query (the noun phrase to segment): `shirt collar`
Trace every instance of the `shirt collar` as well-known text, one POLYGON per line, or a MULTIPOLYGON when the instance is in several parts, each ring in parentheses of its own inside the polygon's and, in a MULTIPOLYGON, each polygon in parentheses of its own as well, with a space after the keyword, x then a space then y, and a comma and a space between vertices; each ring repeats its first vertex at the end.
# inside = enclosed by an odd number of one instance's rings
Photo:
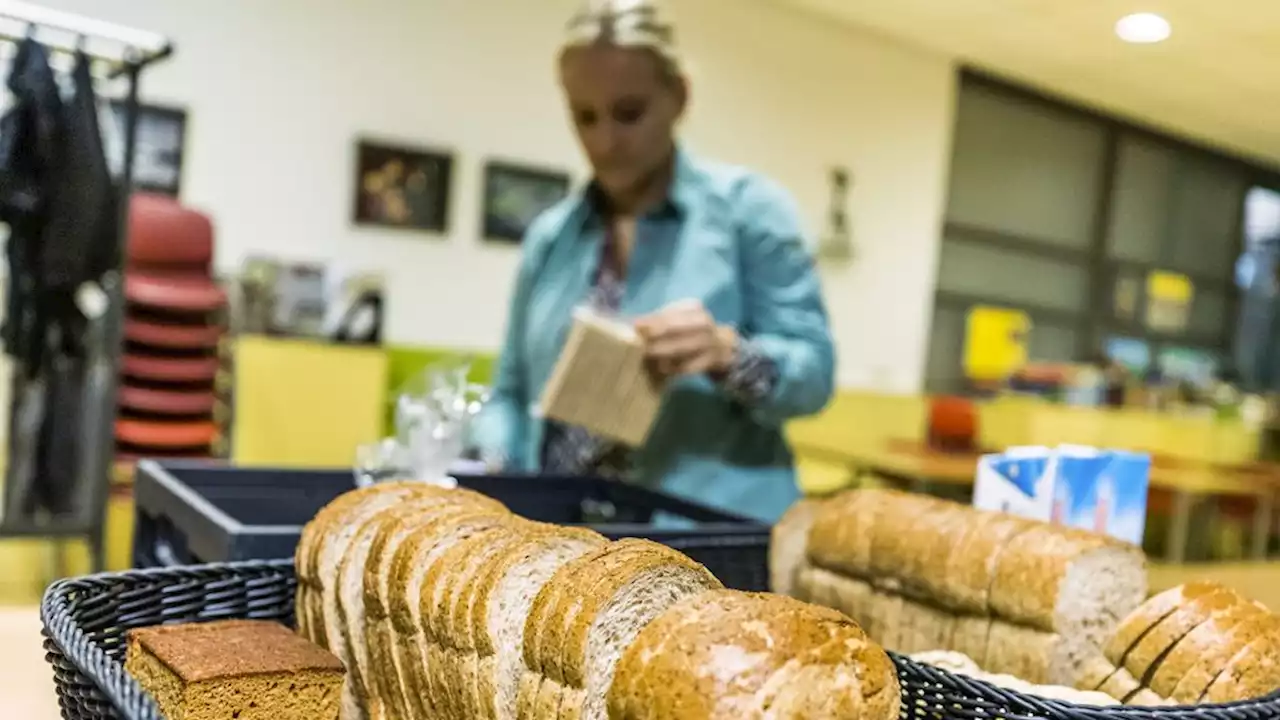
MULTIPOLYGON (((673 177, 663 204, 651 212, 660 214, 668 212, 672 212, 679 216, 685 214, 694 203, 693 193, 695 172, 693 158, 678 145, 675 150, 673 177)), ((604 203, 600 188, 593 180, 577 191, 577 203, 574 213, 581 223, 585 224, 601 217, 599 209, 604 203)))

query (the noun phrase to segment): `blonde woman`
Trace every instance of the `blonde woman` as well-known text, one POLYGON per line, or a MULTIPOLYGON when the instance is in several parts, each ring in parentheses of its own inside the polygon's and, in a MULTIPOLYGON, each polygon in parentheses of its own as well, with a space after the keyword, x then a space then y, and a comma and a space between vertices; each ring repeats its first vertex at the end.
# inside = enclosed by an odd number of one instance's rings
POLYGON ((820 411, 833 393, 834 350, 818 281, 789 194, 777 184, 751 171, 698 158, 677 143, 676 130, 691 93, 676 48, 673 30, 653 2, 642 0, 591 1, 572 19, 557 63, 569 116, 594 175, 587 187, 537 218, 526 237, 491 400, 477 433, 485 455, 516 471, 607 476, 637 482, 742 515, 772 522, 797 496, 792 455, 782 435, 786 420, 820 411), (619 447, 578 428, 538 418, 534 408, 564 343, 574 307, 585 302, 633 321, 645 343, 651 370, 667 382, 663 410, 643 448, 619 447))

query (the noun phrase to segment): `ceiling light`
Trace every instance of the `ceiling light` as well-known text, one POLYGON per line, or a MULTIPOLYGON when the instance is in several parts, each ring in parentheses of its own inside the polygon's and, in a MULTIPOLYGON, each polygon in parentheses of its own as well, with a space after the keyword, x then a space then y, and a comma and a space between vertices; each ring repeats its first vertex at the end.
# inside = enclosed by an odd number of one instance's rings
POLYGON ((1122 18, 1116 23, 1115 32, 1124 41, 1136 44, 1150 44, 1162 42, 1171 35, 1171 24, 1163 17, 1154 13, 1135 13, 1122 18))

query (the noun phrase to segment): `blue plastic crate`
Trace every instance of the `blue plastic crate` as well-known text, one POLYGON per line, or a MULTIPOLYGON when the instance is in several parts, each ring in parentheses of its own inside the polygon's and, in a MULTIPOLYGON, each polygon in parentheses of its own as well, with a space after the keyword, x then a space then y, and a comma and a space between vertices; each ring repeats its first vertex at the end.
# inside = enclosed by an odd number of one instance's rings
MULTIPOLYGON (((136 515, 133 557, 136 568, 292 558, 303 526, 328 502, 354 487, 352 471, 250 468, 186 461, 145 461, 138 463, 135 485, 136 515)), ((707 566, 725 585, 744 590, 767 590, 768 526, 636 486, 592 478, 513 475, 458 475, 459 484, 498 499, 516 513, 534 520, 566 525, 586 525, 611 538, 644 537, 674 547, 707 566)))

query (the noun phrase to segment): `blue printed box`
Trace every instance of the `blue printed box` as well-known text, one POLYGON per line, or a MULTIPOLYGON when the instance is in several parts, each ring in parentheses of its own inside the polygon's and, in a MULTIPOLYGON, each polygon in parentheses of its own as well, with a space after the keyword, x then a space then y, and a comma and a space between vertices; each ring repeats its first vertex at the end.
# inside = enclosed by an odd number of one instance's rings
POLYGON ((1150 456, 1131 452, 1064 445, 1056 448, 1034 447, 1011 448, 1004 453, 984 456, 979 463, 974 492, 974 506, 982 509, 1007 512, 1029 518, 1106 534, 1141 546, 1145 526, 1147 493, 1150 469, 1150 456))

